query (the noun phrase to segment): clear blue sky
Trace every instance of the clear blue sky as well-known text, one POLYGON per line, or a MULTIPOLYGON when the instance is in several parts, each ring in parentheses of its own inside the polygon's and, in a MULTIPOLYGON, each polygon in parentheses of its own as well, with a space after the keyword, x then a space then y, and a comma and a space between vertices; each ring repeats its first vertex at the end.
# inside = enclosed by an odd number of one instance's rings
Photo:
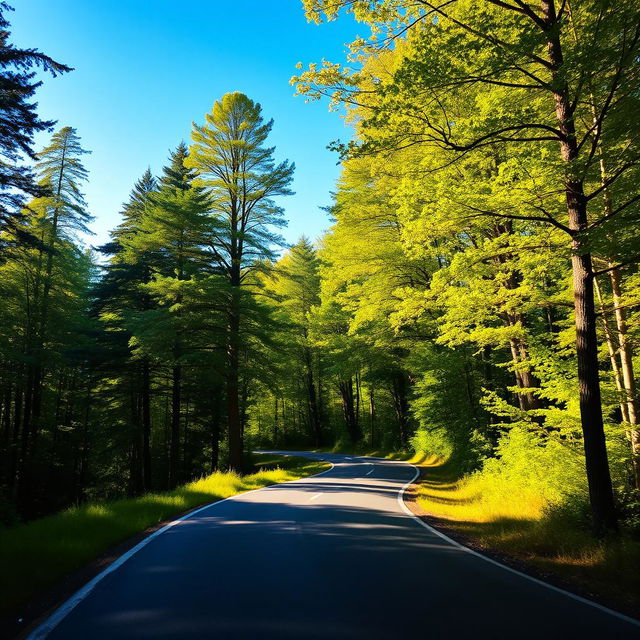
POLYGON ((189 140, 192 121, 202 122, 215 100, 228 91, 241 91, 262 104, 264 116, 275 119, 272 138, 278 160, 288 158, 296 163, 295 195, 283 200, 290 226, 283 232, 288 241, 295 241, 302 233, 314 239, 329 225, 326 215, 318 207, 330 204, 330 194, 339 171, 336 154, 325 149, 330 140, 349 138, 350 132, 337 113, 329 113, 326 103, 305 103, 288 83, 298 61, 344 60, 346 44, 358 33, 366 35, 365 27, 345 18, 329 24, 316 25, 307 23, 299 0, 13 0, 15 10, 9 17, 12 24, 12 40, 17 46, 35 47, 76 70, 55 80, 47 76, 37 95, 40 115, 76 128, 86 148, 93 152, 85 161, 91 177, 85 193, 94 216, 92 245, 102 243, 119 219, 118 213, 136 179, 149 167, 158 174, 169 152, 181 139, 189 140))

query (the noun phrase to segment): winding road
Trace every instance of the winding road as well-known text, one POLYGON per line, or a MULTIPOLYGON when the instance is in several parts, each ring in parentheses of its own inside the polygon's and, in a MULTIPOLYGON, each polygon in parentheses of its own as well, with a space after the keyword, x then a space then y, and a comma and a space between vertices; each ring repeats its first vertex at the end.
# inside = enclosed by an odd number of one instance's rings
POLYGON ((640 638, 640 623, 527 577, 468 550, 434 531, 411 515, 402 501, 403 489, 415 478, 416 470, 409 464, 364 457, 303 453, 297 454, 329 460, 334 466, 320 475, 247 493, 203 507, 146 539, 85 586, 31 634, 30 638, 99 640, 208 638, 265 640, 441 638, 454 639, 539 639, 640 638))

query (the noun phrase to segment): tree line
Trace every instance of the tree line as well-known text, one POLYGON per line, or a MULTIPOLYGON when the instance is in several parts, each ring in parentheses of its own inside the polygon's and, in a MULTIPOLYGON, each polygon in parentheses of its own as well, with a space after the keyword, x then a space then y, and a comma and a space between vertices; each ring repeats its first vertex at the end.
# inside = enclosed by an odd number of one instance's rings
POLYGON ((3 92, 15 103, 6 107, 5 158, 13 164, 3 183, 0 271, 0 392, 2 519, 31 518, 77 502, 164 489, 222 467, 244 470, 244 437, 249 387, 267 369, 261 350, 275 324, 270 310, 261 300, 260 272, 268 269, 283 241, 276 232, 285 224, 282 209, 273 199, 288 194, 294 167, 289 161, 277 163, 267 142, 273 122, 264 120, 260 106, 242 93, 228 93, 216 102, 202 125, 194 125, 190 145, 181 142, 171 153, 160 177, 147 170, 136 182, 106 245, 89 249, 77 235, 90 232, 91 216, 82 190, 89 177, 82 161, 87 153, 75 128, 66 125, 54 132, 48 145, 35 152, 33 135, 52 128, 55 123, 38 119, 32 98, 38 86, 32 67, 38 65, 57 74, 71 70, 34 50, 16 50, 8 41, 7 5, 3 5, 3 92))
MULTIPOLYGON (((488 436, 495 452, 520 424, 543 449, 552 438, 570 449, 574 440, 583 451, 594 526, 597 533, 617 528, 614 481, 619 492, 640 484, 640 443, 634 363, 637 339, 638 183, 638 50, 640 15, 637 4, 624 5, 597 0, 529 3, 497 0, 445 2, 381 0, 375 2, 304 0, 309 20, 335 20, 344 10, 371 28, 371 39, 352 42, 347 66, 324 61, 293 78, 300 93, 314 99, 328 95, 333 105, 345 107, 356 128, 356 137, 346 145, 336 145, 347 162, 337 200, 337 223, 328 245, 342 248, 355 224, 386 233, 389 254, 367 245, 355 260, 369 262, 380 278, 389 278, 381 305, 396 337, 417 333, 421 339, 468 352, 469 398, 476 397, 495 434, 488 436), (499 383, 494 368, 512 372, 511 384, 499 383), (626 456, 618 454, 617 443, 628 440, 626 456), (624 461, 612 481, 611 465, 624 461)), ((338 273, 345 274, 339 292, 354 309, 356 322, 370 301, 363 293, 373 287, 371 273, 347 273, 351 267, 338 248, 338 273)), ((484 420, 475 409, 474 420, 484 420)))
MULTIPOLYGON (((225 95, 193 130, 190 144, 178 144, 159 177, 146 171, 135 185, 109 242, 92 253, 76 239, 92 220, 82 194, 84 150, 74 128, 62 127, 22 171, 30 186, 2 183, 4 194, 24 193, 22 200, 3 201, 0 330, 0 444, 6 512, 31 517, 74 502, 166 488, 219 467, 243 469, 243 452, 254 446, 352 446, 414 450, 457 460, 464 471, 498 470, 505 484, 532 483, 549 504, 572 500, 589 507, 595 532, 600 536, 634 520, 640 479, 640 438, 636 381, 639 324, 638 165, 639 8, 598 0, 540 3, 458 0, 442 4, 401 0, 304 0, 308 19, 321 23, 351 11, 373 34, 351 44, 348 63, 313 64, 291 80, 308 99, 325 97, 350 120, 356 133, 348 144, 333 144, 342 157, 342 172, 329 208, 333 225, 317 244, 304 237, 286 249, 277 232, 286 222, 278 198, 290 193, 293 164, 276 163, 259 105, 240 93, 225 95)), ((35 89, 28 67, 22 66, 23 94, 26 105, 35 89)), ((58 73, 69 70, 43 56, 29 61, 58 73)), ((16 123, 16 131, 38 131, 53 125, 36 121, 16 123)), ((3 145, 7 155, 23 147, 3 145)))

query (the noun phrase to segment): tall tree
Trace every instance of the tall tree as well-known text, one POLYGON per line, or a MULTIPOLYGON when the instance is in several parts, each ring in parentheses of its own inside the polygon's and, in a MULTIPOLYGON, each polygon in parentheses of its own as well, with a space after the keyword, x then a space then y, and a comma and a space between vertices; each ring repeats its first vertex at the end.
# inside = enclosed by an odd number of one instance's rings
POLYGON ((226 380, 229 462, 231 468, 241 470, 243 466, 243 441, 239 383, 240 371, 242 287, 248 283, 248 277, 261 259, 273 257, 274 246, 282 241, 272 230, 285 225, 282 209, 274 203, 273 197, 289 195, 294 166, 286 160, 276 165, 273 158, 274 148, 264 146, 274 121, 264 122, 260 106, 241 93, 228 93, 215 103, 211 113, 206 115, 206 125, 194 125, 190 153, 185 162, 186 166, 198 170, 196 184, 205 187, 212 203, 212 211, 216 217, 217 227, 209 247, 211 259, 225 277, 229 287, 227 358, 226 380))
POLYGON ((312 245, 307 238, 302 237, 285 255, 277 264, 272 274, 273 278, 272 288, 283 316, 283 322, 290 326, 291 330, 286 339, 294 348, 294 356, 299 361, 304 377, 308 421, 314 446, 321 446, 323 438, 323 429, 319 398, 319 391, 317 377, 317 352, 310 337, 311 317, 314 308, 320 304, 320 262, 312 245))
POLYGON ((110 258, 95 292, 95 313, 101 317, 105 331, 102 338, 111 353, 120 357, 107 357, 103 366, 111 370, 118 382, 117 396, 124 399, 128 408, 127 417, 131 430, 132 463, 131 468, 131 493, 138 493, 150 489, 152 481, 151 441, 151 365, 148 357, 144 355, 132 361, 130 341, 133 336, 128 322, 131 316, 152 308, 152 298, 142 287, 151 280, 152 261, 156 258, 151 251, 140 252, 133 255, 125 251, 127 245, 131 244, 140 232, 143 218, 152 206, 152 196, 157 188, 157 181, 148 169, 135 184, 128 200, 123 206, 121 222, 111 235, 111 241, 99 249, 101 253, 110 258))
MULTIPOLYGON (((183 142, 171 153, 169 165, 164 168, 157 191, 153 193, 151 206, 146 208, 141 220, 139 232, 125 241, 126 252, 134 262, 136 257, 151 253, 156 256, 151 273, 152 279, 145 291, 162 301, 158 308, 141 312, 135 322, 138 329, 134 332, 138 340, 143 333, 148 337, 162 338, 160 328, 170 332, 171 380, 171 430, 169 460, 169 487, 175 487, 179 481, 180 431, 182 403, 183 364, 186 348, 183 332, 183 301, 182 283, 194 277, 206 267, 205 249, 209 202, 202 189, 193 186, 195 171, 185 167, 184 162, 188 155, 188 149, 183 142)), ((152 349, 147 351, 146 357, 153 357, 152 349)))
POLYGON ((56 280, 54 273, 57 260, 63 256, 60 245, 69 243, 73 237, 73 232, 79 230, 87 231, 86 223, 91 220, 81 189, 87 178, 87 172, 82 163, 82 156, 86 154, 74 129, 70 127, 65 127, 52 136, 51 143, 38 154, 37 168, 40 178, 39 183, 46 194, 31 203, 33 210, 38 212, 37 224, 39 244, 33 287, 34 292, 33 309, 28 327, 26 348, 29 356, 22 422, 23 435, 21 449, 22 470, 19 485, 21 501, 29 501, 31 480, 30 465, 34 443, 39 431, 46 371, 48 342, 50 338, 50 312, 52 289, 56 280))
POLYGON ((27 196, 37 197, 44 195, 43 185, 39 184, 31 164, 24 164, 25 160, 37 160, 33 147, 35 134, 52 128, 54 121, 40 119, 36 111, 37 104, 31 100, 41 83, 35 80, 35 69, 39 68, 55 76, 72 70, 68 66, 61 64, 35 49, 20 49, 9 43, 10 25, 6 14, 13 10, 6 2, 0 2, 0 158, 0 231, 10 232, 3 235, 3 244, 16 239, 23 240, 32 238, 20 223, 23 218, 22 211, 27 196))

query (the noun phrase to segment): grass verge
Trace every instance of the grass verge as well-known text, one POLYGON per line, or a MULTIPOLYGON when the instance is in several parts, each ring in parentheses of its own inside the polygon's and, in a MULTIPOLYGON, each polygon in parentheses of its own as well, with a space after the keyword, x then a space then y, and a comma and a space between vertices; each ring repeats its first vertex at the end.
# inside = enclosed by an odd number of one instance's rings
POLYGON ((443 463, 436 460, 429 460, 422 463, 422 480, 417 490, 416 501, 422 512, 430 516, 434 525, 450 533, 476 549, 499 553, 508 564, 511 559, 524 570, 530 569, 545 578, 639 617, 640 611, 640 541, 622 530, 620 537, 603 540, 596 540, 589 531, 588 520, 569 508, 546 509, 545 504, 534 491, 515 494, 506 487, 496 487, 480 474, 462 477, 452 462, 443 463))
POLYGON ((141 497, 73 507, 54 515, 13 527, 0 529, 0 594, 0 613, 5 614, 16 609, 54 584, 64 576, 90 562, 115 545, 167 519, 199 506, 251 490, 312 475, 330 467, 328 463, 297 457, 265 455, 255 457, 257 472, 242 476, 232 473, 217 472, 168 492, 147 494, 141 497))

